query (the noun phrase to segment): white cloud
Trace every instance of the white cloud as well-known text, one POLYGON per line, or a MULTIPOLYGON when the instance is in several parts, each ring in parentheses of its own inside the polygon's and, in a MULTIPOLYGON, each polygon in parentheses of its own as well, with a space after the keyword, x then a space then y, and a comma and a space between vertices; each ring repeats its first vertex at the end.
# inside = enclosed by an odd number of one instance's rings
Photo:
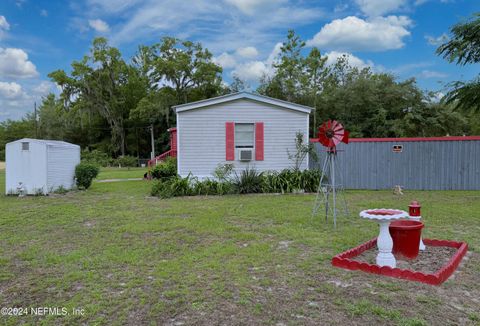
POLYGON ((330 51, 324 55, 328 57, 326 63, 328 65, 334 65, 339 57, 345 56, 348 58, 348 62, 350 66, 359 68, 361 69, 369 67, 373 68, 374 67, 374 63, 370 60, 365 61, 357 57, 350 53, 344 52, 330 51))
POLYGON ((4 82, 0 81, 0 121, 8 119, 12 119, 15 120, 20 118, 24 115, 26 107, 30 104, 26 102, 28 98, 25 93, 21 85, 15 82, 4 82))
POLYGON ((106 11, 113 14, 116 13, 123 11, 130 8, 134 5, 140 2, 140 0, 88 0, 88 4, 89 8, 96 7, 103 11, 106 11))
POLYGON ((42 9, 40 12, 40 15, 44 17, 47 17, 48 15, 48 11, 46 9, 42 9))
POLYGON ((417 62, 413 63, 409 63, 403 64, 392 69, 389 70, 395 74, 405 75, 403 74, 411 74, 411 72, 416 70, 420 68, 424 68, 433 66, 434 62, 417 62))
POLYGON ((3 99, 12 100, 16 100, 21 99, 24 95, 21 85, 15 82, 1 82, 0 80, 0 98, 3 99))
POLYGON ((28 56, 26 52, 21 49, 13 48, 0 48, 0 77, 17 78, 29 78, 36 77, 38 73, 35 66, 32 62, 28 60, 28 56))
POLYGON ((255 47, 249 46, 247 47, 242 47, 238 49, 237 49, 236 53, 240 56, 246 58, 256 58, 254 57, 258 56, 258 51, 255 47))
MULTIPOLYGON (((186 39, 201 40, 202 44, 214 53, 218 55, 224 52, 232 54, 240 47, 251 46, 256 48, 260 55, 276 43, 272 40, 282 39, 286 33, 286 25, 290 28, 297 28, 313 22, 325 16, 324 11, 317 6, 308 5, 302 0, 286 1, 260 1, 259 7, 255 7, 256 3, 251 3, 256 9, 248 15, 243 15, 233 8, 231 4, 221 1, 200 0, 188 1, 146 0, 137 5, 118 12, 108 11, 105 7, 97 7, 87 14, 105 17, 112 15, 120 15, 125 18, 110 38, 112 43, 117 46, 128 43, 137 43, 139 39, 158 39, 159 35, 171 35, 186 39), (268 11, 268 19, 264 16, 268 11)), ((238 0, 237 5, 241 5, 238 0)))
POLYGON ((404 46, 403 38, 411 34, 407 29, 412 23, 408 17, 404 16, 399 16, 377 17, 367 20, 362 19, 354 16, 350 16, 343 19, 337 19, 323 26, 321 30, 310 40, 306 44, 310 46, 315 46, 340 51, 383 51, 393 49, 398 49, 404 46))
POLYGON ((5 17, 5 16, 0 15, 0 39, 2 39, 5 35, 7 30, 8 31, 10 27, 10 26, 5 17))
POLYGON ((379 16, 395 11, 399 9, 407 4, 407 0, 355 0, 355 1, 365 15, 370 16, 379 16))
POLYGON ((28 0, 16 0, 15 3, 17 6, 17 7, 22 8, 23 4, 28 0))
POLYGON ((226 2, 234 6, 238 9, 244 13, 248 15, 253 15, 257 11, 262 9, 262 11, 282 4, 286 2, 286 0, 226 0, 226 2))
MULTIPOLYGON (((416 0, 414 4, 416 6, 422 5, 427 2, 431 1, 429 0, 416 0)), ((453 3, 456 1, 454 0, 440 0, 441 3, 445 4, 449 3, 453 3)))
POLYGON ((334 9, 334 13, 339 13, 344 11, 348 9, 349 7, 349 5, 345 3, 340 3, 342 4, 337 4, 334 9))
POLYGON ((234 57, 231 55, 225 52, 223 52, 220 56, 216 57, 213 58, 213 61, 217 64, 221 66, 225 69, 229 69, 235 67, 237 63, 234 57))
POLYGON ((269 65, 273 65, 277 59, 281 52, 281 47, 284 45, 280 42, 276 43, 268 58, 267 59, 266 63, 269 65))
POLYGON ((89 20, 89 26, 95 30, 96 31, 101 33, 105 33, 109 31, 109 25, 104 21, 100 19, 96 19, 94 20, 89 20))
POLYGON ((0 29, 9 30, 10 26, 5 17, 5 16, 0 15, 0 29))
POLYGON ((443 92, 437 91, 439 92, 436 92, 431 95, 434 95, 430 97, 430 100, 436 103, 440 102, 445 95, 443 92))
POLYGON ((37 95, 43 96, 48 94, 57 90, 56 84, 52 82, 48 81, 41 81, 37 86, 33 87, 32 92, 37 95))
POLYGON ((437 37, 429 36, 425 36, 426 39, 429 44, 434 46, 438 46, 446 42, 449 38, 447 34, 445 33, 443 33, 443 34, 437 37))
POLYGON ((273 65, 281 51, 282 43, 276 43, 269 55, 265 61, 254 60, 241 63, 236 65, 234 70, 231 73, 232 76, 235 75, 241 79, 247 81, 254 82, 258 82, 260 78, 266 75, 272 75, 275 69, 273 65))
POLYGON ((232 71, 232 75, 237 75, 240 79, 248 81, 258 81, 264 74, 269 74, 271 70, 268 65, 261 61, 250 61, 236 66, 236 68, 232 71))
POLYGON ((428 70, 424 70, 417 76, 420 78, 426 78, 424 79, 433 78, 444 78, 448 77, 448 75, 444 73, 436 71, 428 70))
POLYGON ((0 121, 7 119, 19 119, 28 112, 32 112, 34 103, 40 104, 43 97, 51 93, 58 95, 60 92, 55 83, 44 80, 34 80, 21 83, 13 82, 0 82, 0 121))

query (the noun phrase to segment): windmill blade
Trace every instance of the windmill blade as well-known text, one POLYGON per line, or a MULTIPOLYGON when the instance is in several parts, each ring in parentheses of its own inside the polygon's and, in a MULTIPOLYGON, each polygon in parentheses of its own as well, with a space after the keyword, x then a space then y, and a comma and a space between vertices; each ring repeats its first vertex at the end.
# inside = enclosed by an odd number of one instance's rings
POLYGON ((348 143, 349 135, 348 131, 345 130, 343 124, 336 120, 328 120, 323 122, 319 128, 317 134, 319 141, 322 145, 331 149, 335 148, 340 142, 348 143))
POLYGON ((344 129, 343 125, 341 123, 337 123, 334 129, 332 129, 336 132, 339 131, 343 131, 344 129))
POLYGON ((333 137, 332 140, 335 144, 335 146, 339 144, 342 140, 343 139, 343 135, 342 137, 336 135, 336 136, 333 137))

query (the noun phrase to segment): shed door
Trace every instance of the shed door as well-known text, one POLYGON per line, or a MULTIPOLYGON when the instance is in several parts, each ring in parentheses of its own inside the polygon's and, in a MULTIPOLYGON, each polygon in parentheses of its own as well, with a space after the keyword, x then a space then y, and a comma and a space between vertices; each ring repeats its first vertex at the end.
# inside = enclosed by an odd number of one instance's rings
POLYGON ((71 189, 74 183, 74 171, 77 164, 78 156, 75 151, 69 148, 54 146, 47 146, 47 168, 48 172, 47 177, 47 191, 50 192, 57 190, 61 186, 67 189, 71 189))

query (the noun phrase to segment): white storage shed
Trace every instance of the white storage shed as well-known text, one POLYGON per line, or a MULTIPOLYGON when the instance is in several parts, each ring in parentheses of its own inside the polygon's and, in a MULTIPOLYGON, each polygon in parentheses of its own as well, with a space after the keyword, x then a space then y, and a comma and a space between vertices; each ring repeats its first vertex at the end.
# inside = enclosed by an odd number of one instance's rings
MULTIPOLYGON (((252 167, 258 171, 279 170, 293 167, 293 163, 287 153, 295 153, 295 138, 298 131, 304 135, 304 140, 308 143, 309 115, 312 108, 256 94, 242 92, 175 106, 177 121, 177 156, 178 172, 183 178, 190 173, 200 179, 212 177, 212 173, 219 164, 232 163, 236 172, 252 167)), ((308 156, 300 168, 308 169, 308 156)))
POLYGON ((24 138, 6 144, 6 194, 16 194, 20 191, 19 187, 22 187, 25 192, 29 194, 47 194, 56 190, 60 187, 67 189, 71 189, 74 185, 75 166, 80 163, 80 146, 62 141, 46 140, 24 138))

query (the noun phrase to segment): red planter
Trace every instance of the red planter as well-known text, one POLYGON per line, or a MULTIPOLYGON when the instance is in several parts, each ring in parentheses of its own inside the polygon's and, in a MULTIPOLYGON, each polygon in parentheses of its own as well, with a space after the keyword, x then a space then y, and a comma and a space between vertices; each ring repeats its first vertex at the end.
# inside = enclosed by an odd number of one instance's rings
POLYGON ((419 251, 419 247, 422 228, 425 226, 422 222, 410 220, 399 220, 391 223, 389 228, 390 234, 393 240, 393 253, 397 259, 415 259, 418 255, 419 251))

